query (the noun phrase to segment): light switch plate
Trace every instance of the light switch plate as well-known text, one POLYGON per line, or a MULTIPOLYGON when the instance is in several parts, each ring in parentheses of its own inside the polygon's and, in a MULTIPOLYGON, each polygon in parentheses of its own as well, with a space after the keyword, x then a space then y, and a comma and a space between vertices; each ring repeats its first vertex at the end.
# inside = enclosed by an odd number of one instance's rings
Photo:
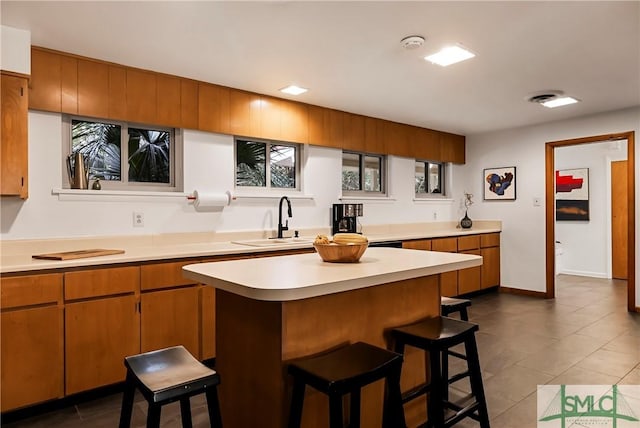
POLYGON ((541 206, 541 198, 539 197, 534 197, 533 200, 533 206, 536 207, 541 206))

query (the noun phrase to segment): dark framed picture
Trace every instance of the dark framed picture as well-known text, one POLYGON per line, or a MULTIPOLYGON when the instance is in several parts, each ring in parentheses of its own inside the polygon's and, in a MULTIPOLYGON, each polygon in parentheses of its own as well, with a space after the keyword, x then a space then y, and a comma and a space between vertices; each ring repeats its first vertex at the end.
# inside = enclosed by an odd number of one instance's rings
POLYGON ((489 168, 483 170, 484 187, 483 200, 516 200, 516 167, 511 167, 489 168))
POLYGON ((555 187, 556 221, 589 221, 589 173, 588 168, 557 170, 555 173, 555 187))

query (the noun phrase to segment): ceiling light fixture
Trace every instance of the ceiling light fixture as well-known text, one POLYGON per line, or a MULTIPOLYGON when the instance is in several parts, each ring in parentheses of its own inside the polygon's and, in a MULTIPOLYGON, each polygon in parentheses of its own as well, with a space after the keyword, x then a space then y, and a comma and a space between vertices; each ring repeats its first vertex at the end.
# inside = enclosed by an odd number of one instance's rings
POLYGON ((541 103, 544 107, 551 108, 552 108, 573 104, 578 102, 580 101, 572 97, 566 96, 568 97, 561 97, 546 101, 541 103))
POLYGON ((526 98, 529 102, 536 103, 548 108, 553 108, 573 104, 579 102, 579 100, 573 97, 568 96, 564 96, 564 92, 557 90, 547 90, 532 95, 526 98))
POLYGON ((294 85, 290 85, 288 86, 280 89, 281 92, 286 93, 292 95, 299 95, 308 91, 308 89, 304 88, 294 85))
POLYGON ((439 52, 425 57, 425 60, 429 61, 433 63, 444 67, 459 62, 475 57, 476 55, 459 45, 454 45, 442 48, 439 52))
POLYGON ((404 49, 411 50, 421 47, 424 43, 425 42, 425 38, 421 36, 415 35, 411 35, 413 36, 408 36, 402 39, 401 41, 401 45, 404 49))

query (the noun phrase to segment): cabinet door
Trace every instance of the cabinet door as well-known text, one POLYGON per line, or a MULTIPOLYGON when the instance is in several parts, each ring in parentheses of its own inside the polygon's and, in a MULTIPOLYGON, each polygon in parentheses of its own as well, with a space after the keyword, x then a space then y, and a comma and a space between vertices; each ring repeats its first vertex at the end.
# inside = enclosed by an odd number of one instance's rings
POLYGON ((141 326, 141 353, 181 344, 195 356, 200 356, 199 344, 200 340, 199 317, 199 286, 190 287, 142 293, 141 298, 140 318, 141 326))
POLYGON ((415 158, 421 160, 430 160, 437 161, 441 159, 440 148, 440 141, 438 132, 428 129, 422 128, 418 128, 415 132, 413 146, 415 158))
POLYGON ((108 105, 108 118, 119 120, 127 120, 126 87, 126 70, 124 67, 109 65, 109 82, 108 105))
POLYGON ((230 124, 229 122, 230 132, 234 135, 253 137, 259 137, 261 121, 260 110, 261 102, 260 95, 254 93, 236 90, 231 90, 229 98, 230 124))
POLYGON ((1 393, 0 400, 2 412, 45 401, 62 397, 64 393, 63 388, 63 308, 58 306, 50 306, 30 309, 3 312, 0 319, 1 341, 1 379, 0 383, 1 393))
POLYGON ((61 55, 32 47, 31 52, 31 76, 29 84, 30 91, 29 108, 33 109, 57 112, 61 112, 61 55))
POLYGON ((78 114, 78 59, 73 57, 65 56, 60 56, 61 68, 61 113, 78 114))
POLYGON ((459 164, 465 164, 465 137, 459 135, 441 132, 440 135, 440 143, 441 161, 446 162, 451 162, 459 164))
POLYGON ((383 120, 370 117, 365 117, 365 150, 367 153, 386 154, 386 146, 384 136, 384 122, 383 120))
POLYGON ((204 360, 214 358, 216 355, 215 338, 216 340, 215 329, 215 288, 207 285, 200 286, 200 328, 201 333, 200 348, 201 350, 200 359, 204 360))
POLYGON ((157 74, 157 123, 164 126, 177 127, 181 126, 181 82, 179 78, 165 75, 157 74))
POLYGON ((440 282, 441 296, 452 297, 456 296, 462 292, 457 291, 459 286, 458 281, 458 271, 451 271, 451 272, 440 273, 440 282))
POLYGON ((481 248, 481 254, 483 258, 483 263, 481 267, 481 287, 484 288, 500 285, 500 247, 481 248))
POLYGON ((344 121, 347 115, 340 111, 314 106, 308 106, 308 127, 309 143, 311 144, 329 147, 342 148, 344 135, 344 121))
POLYGON ((281 139, 285 141, 300 143, 308 143, 308 110, 305 104, 287 100, 280 100, 280 105, 281 115, 280 119, 281 127, 281 139))
POLYGON ((198 129, 198 84, 196 81, 185 79, 181 79, 181 100, 180 104, 181 110, 181 128, 198 129))
POLYGON ((107 64, 93 61, 83 60, 78 60, 78 113, 81 115, 101 118, 105 118, 109 116, 109 68, 107 64))
POLYGON ((474 250, 480 248, 480 235, 471 235, 469 236, 462 236, 457 238, 457 243, 458 251, 474 250))
POLYGON ((127 121, 136 122, 147 124, 157 124, 157 76, 155 73, 131 69, 126 69, 126 85, 127 121))
POLYGON ((228 133, 229 129, 229 98, 230 92, 229 88, 205 83, 199 83, 198 88, 198 122, 200 130, 209 131, 219 133, 228 133))
POLYGON ((0 143, 1 148, 0 171, 0 194, 19 196, 25 200, 28 196, 28 101, 27 78, 1 74, 1 114, 0 143))
POLYGON ((355 114, 345 113, 344 128, 343 149, 361 152, 366 152, 365 141, 365 120, 364 116, 355 114))
MULTIPOLYGON (((464 294, 479 290, 480 288, 481 271, 481 267, 481 266, 464 269, 458 270, 458 294, 464 294)), ((462 251, 459 253, 468 254, 480 255, 480 250, 471 250, 467 251, 462 251)))
POLYGON ((388 121, 384 121, 383 133, 388 154, 406 157, 410 157, 414 154, 411 149, 409 138, 409 127, 399 123, 388 121))
POLYGON ((261 96, 260 124, 260 137, 269 139, 280 140, 282 139, 282 116, 281 112, 282 108, 282 100, 272 97, 265 96, 261 96))
POLYGON ((123 381, 126 373, 124 363, 125 356, 134 355, 140 352, 140 318, 138 313, 136 295, 115 297, 65 304, 65 394, 67 395, 123 381))

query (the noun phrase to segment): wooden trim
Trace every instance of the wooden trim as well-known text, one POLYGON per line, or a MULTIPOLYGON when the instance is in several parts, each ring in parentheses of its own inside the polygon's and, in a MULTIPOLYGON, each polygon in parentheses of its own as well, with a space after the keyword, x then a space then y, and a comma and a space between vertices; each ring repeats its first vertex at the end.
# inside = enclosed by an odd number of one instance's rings
POLYGON ((545 247, 546 253, 546 298, 555 298, 555 252, 554 189, 554 148, 559 147, 627 139, 628 185, 628 216, 629 220, 628 233, 628 268, 627 291, 627 311, 632 312, 637 310, 635 303, 636 288, 635 249, 636 245, 635 236, 635 199, 635 131, 624 132, 550 142, 545 143, 545 165, 546 239, 545 247))
POLYGON ((30 77, 30 75, 12 71, 4 70, 0 70, 1 74, 4 75, 16 77, 20 78, 24 78, 29 79, 30 77))
POLYGON ((547 298, 546 293, 537 291, 518 289, 509 287, 499 286, 498 291, 502 293, 527 296, 541 298, 547 298))

